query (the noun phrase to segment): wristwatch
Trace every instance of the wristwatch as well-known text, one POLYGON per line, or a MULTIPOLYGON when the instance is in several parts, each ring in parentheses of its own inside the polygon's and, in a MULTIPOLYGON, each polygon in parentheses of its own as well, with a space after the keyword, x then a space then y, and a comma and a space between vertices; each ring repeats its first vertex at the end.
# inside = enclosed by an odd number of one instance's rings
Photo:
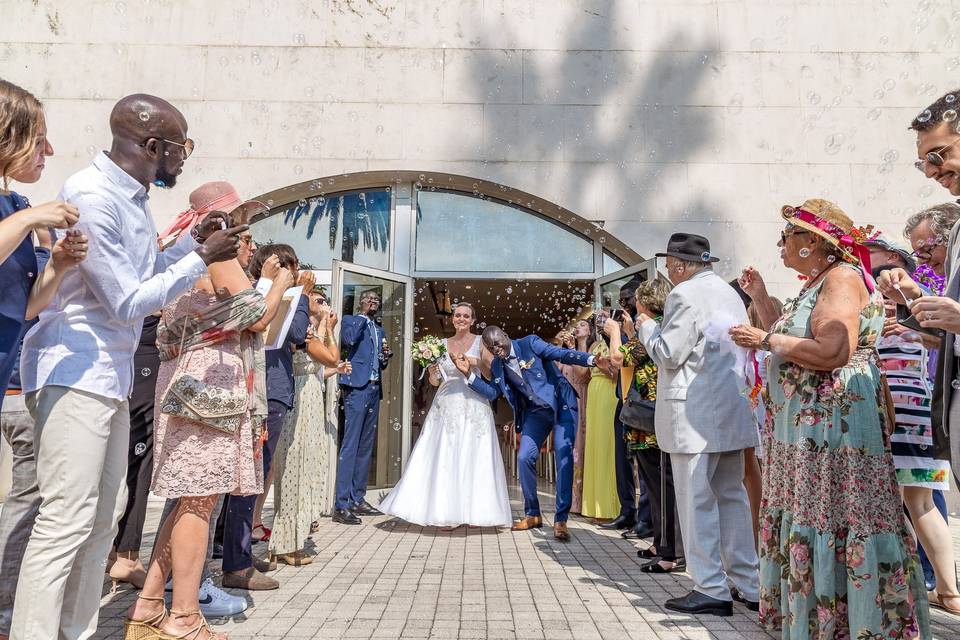
POLYGON ((761 341, 759 345, 761 350, 767 351, 771 351, 770 339, 774 333, 768 332, 761 341))

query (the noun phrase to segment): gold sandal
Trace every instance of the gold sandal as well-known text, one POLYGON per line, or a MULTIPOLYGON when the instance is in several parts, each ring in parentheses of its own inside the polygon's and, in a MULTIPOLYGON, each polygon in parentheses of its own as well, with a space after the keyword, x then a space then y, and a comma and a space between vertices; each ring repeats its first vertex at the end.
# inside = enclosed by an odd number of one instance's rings
POLYGON ((960 606, 953 605, 953 607, 947 603, 950 600, 956 600, 960 599, 960 595, 954 595, 944 596, 932 590, 928 595, 929 604, 954 615, 960 616, 960 606))
MULTIPOLYGON (((158 627, 163 621, 167 614, 165 606, 163 606, 160 612, 152 617, 145 620, 134 620, 127 618, 124 623, 125 631, 124 640, 170 640, 172 637, 160 630, 158 627)), ((138 599, 142 599, 148 601, 155 601, 164 602, 164 597, 151 597, 138 594, 138 599)))
POLYGON ((215 634, 210 628, 206 620, 198 609, 192 611, 184 612, 171 609, 170 614, 174 619, 187 617, 195 615, 199 616, 199 623, 193 628, 178 636, 167 636, 175 640, 197 640, 203 630, 206 630, 210 640, 228 640, 228 636, 220 634, 215 634))

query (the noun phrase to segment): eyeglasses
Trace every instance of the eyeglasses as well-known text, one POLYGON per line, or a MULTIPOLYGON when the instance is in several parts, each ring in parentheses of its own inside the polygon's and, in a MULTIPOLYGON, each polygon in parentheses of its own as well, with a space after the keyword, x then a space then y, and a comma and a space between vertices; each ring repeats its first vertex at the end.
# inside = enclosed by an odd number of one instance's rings
POLYGON ((804 230, 792 230, 788 232, 785 230, 780 231, 780 239, 781 243, 785 243, 787 238, 794 235, 808 234, 811 232, 804 230))
POLYGON ((940 167, 944 164, 945 160, 942 154, 947 150, 959 143, 960 143, 960 138, 951 143, 933 151, 928 152, 925 157, 925 159, 918 159, 913 165, 920 171, 925 173, 926 169, 926 164, 929 163, 936 167, 940 167))
POLYGON ((145 147, 147 142, 151 139, 156 139, 166 143, 178 146, 182 148, 182 156, 184 160, 190 157, 194 150, 195 144, 192 139, 188 138, 182 143, 162 138, 148 138, 137 146, 145 147))
POLYGON ((252 235, 243 235, 239 237, 239 241, 244 244, 250 246, 254 245, 255 243, 253 239, 252 235))

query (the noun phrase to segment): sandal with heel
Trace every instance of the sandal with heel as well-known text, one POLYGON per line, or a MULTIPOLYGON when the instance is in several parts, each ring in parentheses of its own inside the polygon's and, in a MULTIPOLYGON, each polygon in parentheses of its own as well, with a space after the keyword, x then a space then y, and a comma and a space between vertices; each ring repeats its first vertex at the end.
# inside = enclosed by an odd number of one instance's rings
POLYGON ((175 619, 189 617, 195 615, 199 617, 199 621, 196 626, 181 635, 169 637, 175 640, 198 640, 201 634, 205 629, 209 640, 228 640, 228 636, 224 634, 216 634, 210 628, 208 623, 199 610, 200 609, 186 612, 170 609, 170 615, 175 619))
MULTIPOLYGON (((167 614, 165 606, 162 606, 160 612, 153 616, 144 620, 135 620, 128 618, 124 621, 124 640, 171 640, 172 637, 159 629, 159 625, 161 625, 167 614)), ((138 599, 149 601, 155 601, 164 603, 164 597, 151 597, 138 594, 138 599)))

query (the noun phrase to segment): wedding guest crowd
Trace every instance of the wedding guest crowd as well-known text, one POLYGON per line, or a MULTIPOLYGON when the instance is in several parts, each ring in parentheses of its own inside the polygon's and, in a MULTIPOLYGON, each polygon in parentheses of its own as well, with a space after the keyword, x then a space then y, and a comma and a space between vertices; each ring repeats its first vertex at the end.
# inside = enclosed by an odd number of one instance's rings
MULTIPOLYGON (((119 99, 110 114, 111 146, 63 184, 57 201, 33 207, 8 184, 38 182, 52 149, 41 102, 21 88, 0 79, 0 282, 0 427, 13 453, 13 483, 0 515, 0 639, 87 638, 97 629, 104 565, 115 586, 129 582, 141 591, 125 615, 128 638, 214 637, 205 618, 240 613, 249 603, 215 585, 209 566, 216 545, 223 545, 223 588, 275 590, 277 562, 298 567, 311 563, 308 539, 323 514, 345 526, 382 513, 365 498, 392 338, 380 325, 381 291, 357 290, 355 311, 340 318, 290 245, 255 245, 247 223, 266 206, 243 199, 228 181, 209 182, 190 193, 189 208, 159 235, 148 203, 151 188, 173 188, 195 147, 184 114, 162 98, 139 93, 119 99), (168 499, 149 561, 139 559, 149 492, 168 499), (337 427, 328 420, 324 389, 329 380, 343 397, 344 429, 336 462, 337 427), (263 523, 263 505, 273 486, 273 528, 263 523), (253 553, 257 541, 269 542, 266 558, 253 553)), ((814 198, 781 207, 780 257, 804 282, 785 305, 768 293, 761 272, 747 265, 734 287, 717 276, 707 237, 674 232, 663 254, 667 274, 625 282, 617 306, 576 317, 553 347, 535 335, 512 339, 495 325, 473 336, 477 313, 469 302, 458 303, 450 360, 429 369, 431 385, 458 375, 457 400, 476 399, 488 432, 495 428, 489 403, 503 397, 515 412, 524 513, 515 532, 543 526, 535 470, 542 450, 553 447, 558 474, 554 539, 569 542, 568 511, 630 538, 653 538, 637 549, 645 573, 689 572, 693 589, 662 604, 670 611, 727 616, 738 602, 786 637, 806 636, 812 623, 823 637, 929 638, 929 605, 960 616, 960 594, 943 495, 960 469, 960 400, 956 400, 956 334, 960 332, 960 278, 952 277, 959 259, 960 206, 947 202, 907 218, 902 232, 913 252, 855 221, 833 201, 814 198)), ((960 197, 960 127, 953 93, 940 97, 909 124, 918 140, 918 170, 960 197)), ((407 513, 423 488, 408 480, 414 497, 384 501, 384 511, 407 513)), ((500 501, 509 518, 504 486, 495 483, 500 501)))

